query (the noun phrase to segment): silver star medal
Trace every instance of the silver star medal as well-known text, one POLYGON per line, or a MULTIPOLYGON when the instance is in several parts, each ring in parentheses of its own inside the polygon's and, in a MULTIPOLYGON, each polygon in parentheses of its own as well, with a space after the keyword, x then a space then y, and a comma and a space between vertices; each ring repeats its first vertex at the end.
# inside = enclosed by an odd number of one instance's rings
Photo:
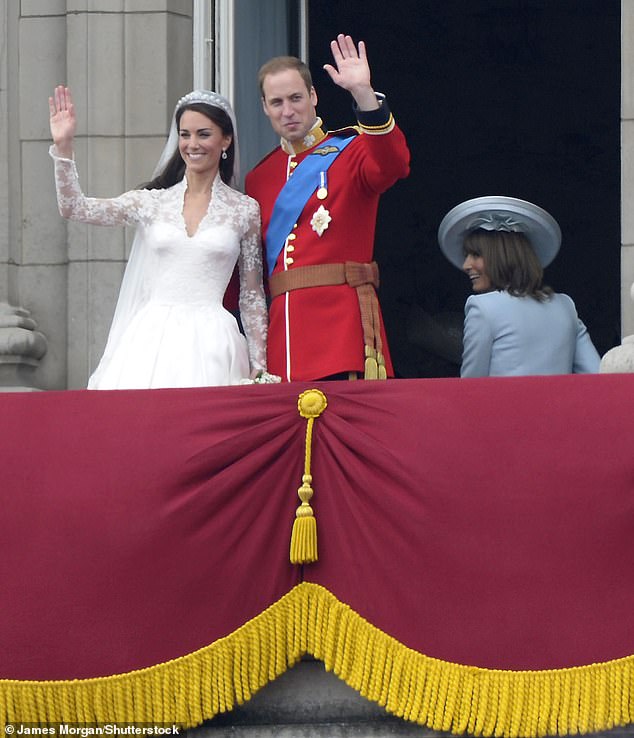
POLYGON ((321 205, 313 215, 310 223, 313 230, 314 230, 320 238, 328 227, 328 226, 332 219, 328 210, 321 205))

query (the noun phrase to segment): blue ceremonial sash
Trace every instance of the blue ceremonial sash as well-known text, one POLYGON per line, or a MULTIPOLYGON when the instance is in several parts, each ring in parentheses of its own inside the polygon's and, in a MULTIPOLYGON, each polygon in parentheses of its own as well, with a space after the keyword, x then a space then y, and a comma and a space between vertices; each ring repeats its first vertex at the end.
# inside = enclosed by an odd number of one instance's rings
POLYGON ((276 262, 286 240, 310 196, 319 186, 319 177, 321 172, 325 172, 341 152, 357 135, 346 138, 333 137, 325 141, 307 156, 297 167, 289 178, 276 199, 267 231, 266 242, 266 249, 268 270, 269 276, 273 272, 276 262))

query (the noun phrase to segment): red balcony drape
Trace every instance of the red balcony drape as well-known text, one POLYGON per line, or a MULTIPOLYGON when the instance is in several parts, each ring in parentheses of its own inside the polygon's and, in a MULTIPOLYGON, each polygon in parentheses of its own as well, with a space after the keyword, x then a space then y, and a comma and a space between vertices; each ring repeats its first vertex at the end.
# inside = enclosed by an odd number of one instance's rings
POLYGON ((300 586, 317 585, 382 633, 413 652, 445 662, 487 670, 548 671, 634 658, 634 374, 465 380, 396 380, 384 382, 342 382, 177 390, 21 393, 0 394, 2 531, 0 537, 0 702, 9 718, 21 715, 14 691, 3 699, 1 686, 101 678, 143 670, 191 654, 231 635, 300 586), (328 408, 315 422, 312 444, 313 507, 318 529, 319 559, 298 567, 289 562, 289 542, 304 465, 306 421, 297 412, 298 393, 315 386, 327 396, 328 408))

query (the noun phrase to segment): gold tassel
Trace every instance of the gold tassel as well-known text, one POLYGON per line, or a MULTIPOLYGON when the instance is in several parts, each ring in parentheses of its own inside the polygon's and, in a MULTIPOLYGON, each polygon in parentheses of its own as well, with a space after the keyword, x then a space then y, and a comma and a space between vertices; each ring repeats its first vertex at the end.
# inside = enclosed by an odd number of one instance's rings
POLYGON ((387 380, 387 372, 385 362, 385 358, 380 350, 377 353, 378 377, 378 379, 383 380, 387 380))
MULTIPOLYGON (((311 486, 312 476, 305 473, 302 478, 303 483, 297 492, 303 503, 296 509, 296 516, 292 530, 290 553, 291 563, 296 564, 310 563, 318 560, 317 539, 317 528, 313 510, 309 503, 313 493, 311 486)), ((309 422, 313 421, 312 417, 309 422)))
POLYGON ((366 345, 365 348, 365 354, 364 379, 367 380, 379 379, 379 371, 376 350, 370 346, 366 345))
POLYGON ((292 530, 290 549, 290 561, 294 564, 303 564, 318 561, 317 534, 316 520, 310 502, 313 495, 312 482, 312 476, 310 472, 312 439, 312 435, 314 420, 327 408, 327 400, 325 395, 317 389, 312 389, 299 394, 298 409, 301 416, 307 419, 304 472, 298 494, 302 504, 297 508, 292 530))

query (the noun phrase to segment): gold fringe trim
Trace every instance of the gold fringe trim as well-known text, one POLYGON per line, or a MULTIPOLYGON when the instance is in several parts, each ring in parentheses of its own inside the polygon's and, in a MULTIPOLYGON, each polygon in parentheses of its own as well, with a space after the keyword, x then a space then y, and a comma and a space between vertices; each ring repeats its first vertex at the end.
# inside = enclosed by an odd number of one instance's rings
POLYGON ((0 715, 5 723, 174 723, 184 728, 195 726, 250 699, 256 691, 282 674, 307 652, 325 663, 325 667, 365 697, 404 719, 441 731, 478 736, 504 736, 510 738, 530 738, 547 735, 565 735, 605 730, 634 723, 634 656, 587 666, 545 671, 505 671, 466 666, 430 658, 407 647, 376 628, 318 584, 302 583, 259 615, 228 636, 189 655, 145 669, 114 676, 74 681, 28 681, 0 680, 0 715))

